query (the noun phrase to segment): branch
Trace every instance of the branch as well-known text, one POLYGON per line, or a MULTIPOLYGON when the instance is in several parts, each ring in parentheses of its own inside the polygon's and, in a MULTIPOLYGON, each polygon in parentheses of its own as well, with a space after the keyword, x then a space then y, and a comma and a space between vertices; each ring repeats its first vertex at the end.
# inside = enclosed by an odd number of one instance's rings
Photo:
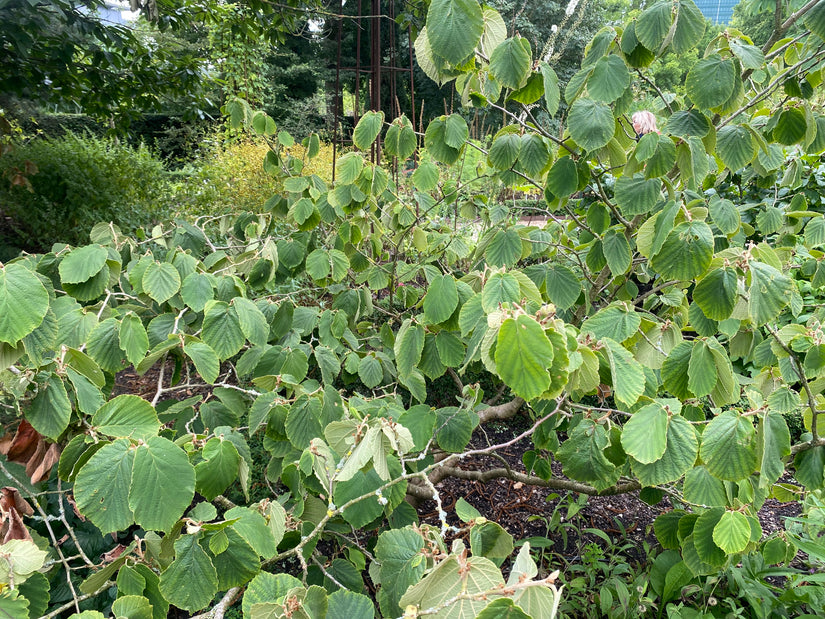
POLYGON ((477 412, 481 423, 485 423, 494 420, 501 420, 513 417, 521 408, 524 403, 522 398, 517 397, 512 400, 503 404, 486 408, 477 412))
POLYGON ((223 619, 224 616, 227 610, 237 599, 241 591, 241 587, 233 587, 227 591, 219 603, 207 612, 191 617, 191 619, 223 619))
POLYGON ((592 486, 571 480, 556 478, 546 479, 505 468, 489 469, 484 471, 468 470, 446 466, 436 470, 436 475, 441 478, 432 482, 436 483, 447 477, 484 482, 488 482, 500 478, 509 479, 527 485, 545 487, 562 490, 568 490, 592 496, 600 495, 604 496, 628 493, 641 488, 641 484, 637 481, 631 481, 613 486, 603 491, 598 490, 592 486))

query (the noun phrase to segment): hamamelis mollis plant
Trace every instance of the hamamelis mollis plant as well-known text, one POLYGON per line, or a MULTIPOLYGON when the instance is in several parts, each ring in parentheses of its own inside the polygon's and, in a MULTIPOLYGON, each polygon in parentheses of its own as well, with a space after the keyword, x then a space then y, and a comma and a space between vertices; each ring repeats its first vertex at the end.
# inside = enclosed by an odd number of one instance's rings
MULTIPOLYGON (((239 99, 227 105, 229 121, 266 139, 271 146, 263 167, 283 181, 284 192, 269 199, 263 212, 160 225, 141 241, 103 223, 94 228, 89 245, 22 257, 0 266, 0 375, 10 428, 1 469, 10 488, 5 494, 0 607, 22 617, 92 609, 78 616, 166 617, 169 606, 221 616, 241 592, 244 617, 554 617, 560 593, 523 546, 503 573, 501 567, 514 551, 511 535, 464 504, 457 507, 469 541, 443 542, 451 528, 435 484, 448 476, 485 481, 500 477, 588 494, 638 491, 653 504, 666 495, 679 507, 657 518, 654 532, 670 558, 652 587, 663 605, 701 575, 716 574, 754 552, 781 563, 796 552, 790 540, 764 540, 756 513, 771 495, 788 501, 825 487, 825 338, 821 325, 825 220, 819 194, 801 192, 803 166, 825 150, 825 119, 815 111, 825 49, 825 1, 808 5, 782 22, 763 50, 738 31, 723 31, 689 72, 683 98, 656 90, 645 68, 665 51, 684 52, 703 36, 705 22, 691 1, 654 4, 625 26, 600 30, 563 94, 553 69, 519 36, 509 37, 499 13, 472 0, 434 0, 415 46, 419 64, 435 81, 454 82, 463 105, 500 112, 509 121, 493 138, 486 159, 504 183, 532 183, 543 190, 549 222, 543 226, 512 224, 505 207, 475 196, 472 181, 448 174, 471 144, 467 123, 458 112, 433 120, 422 137, 404 116, 386 123, 382 113, 366 113, 354 130, 355 149, 337 160, 335 185, 302 173, 304 162, 284 152, 294 139, 239 99), (476 427, 523 411, 531 420, 529 429, 501 446, 469 448, 476 427), (659 96, 663 129, 636 139, 629 116, 635 98, 645 88, 659 96), (460 467, 460 461, 529 438, 523 469, 460 467), (128 367, 157 373, 157 388, 146 397, 112 394, 114 375, 128 367), (399 163, 428 152, 405 184, 364 155, 377 142, 399 163), (740 213, 728 187, 746 182, 775 189, 773 197, 740 213), (427 406, 428 385, 447 373, 458 387, 454 407, 427 406), (500 387, 499 401, 490 405, 478 384, 464 384, 467 370, 486 372, 500 387), (441 527, 422 525, 407 499, 436 501, 441 527), (555 117, 563 96, 567 106, 560 130, 549 132, 535 118, 538 107, 555 117), (794 445, 783 414, 802 412, 806 432, 794 445), (249 501, 250 477, 260 471, 270 490, 262 501, 249 501), (550 460, 560 461, 565 477, 553 475, 550 460), (57 480, 41 486, 55 462, 57 480), (232 486, 244 505, 223 496, 232 486), (449 207, 454 221, 432 217, 449 207), (803 33, 782 38, 793 25, 803 33)), ((306 138, 306 157, 318 155, 318 137, 306 138)))

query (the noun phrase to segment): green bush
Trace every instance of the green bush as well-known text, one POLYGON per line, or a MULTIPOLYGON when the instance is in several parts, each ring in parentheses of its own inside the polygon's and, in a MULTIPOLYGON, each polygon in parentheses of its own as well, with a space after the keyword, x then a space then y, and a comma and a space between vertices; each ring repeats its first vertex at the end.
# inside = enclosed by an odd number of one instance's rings
POLYGON ((34 251, 46 249, 56 242, 79 244, 88 242, 88 232, 96 222, 112 221, 126 231, 147 225, 167 214, 168 176, 161 162, 144 146, 133 148, 108 139, 68 134, 62 138, 37 140, 16 146, 0 159, 0 213, 4 221, 0 234, 0 243, 34 251), (31 170, 27 175, 28 183, 10 182, 16 170, 26 169, 31 170))

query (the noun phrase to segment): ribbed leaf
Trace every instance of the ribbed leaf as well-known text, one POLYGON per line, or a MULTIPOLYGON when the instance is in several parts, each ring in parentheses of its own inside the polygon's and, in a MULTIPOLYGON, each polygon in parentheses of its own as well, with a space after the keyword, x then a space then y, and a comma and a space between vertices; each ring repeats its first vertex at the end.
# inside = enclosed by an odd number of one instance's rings
POLYGON ((700 221, 682 222, 675 227, 667 237, 661 249, 653 258, 652 266, 666 279, 690 280, 704 273, 709 265, 713 256, 713 234, 710 228, 705 222, 700 221))
POLYGON ((233 307, 222 301, 207 304, 203 321, 202 338, 218 355, 222 361, 238 353, 243 346, 246 339, 240 325, 237 314, 233 307))
POLYGON ((668 414, 661 405, 655 403, 646 406, 633 413, 622 429, 621 442, 626 453, 642 463, 651 463, 659 459, 664 455, 667 445, 668 414))
POLYGON ((756 470, 757 456, 754 447, 754 427, 749 419, 741 416, 735 411, 729 410, 720 414, 709 423, 702 436, 701 456, 709 472, 719 479, 731 481, 738 481, 747 477, 756 470))
POLYGON ((195 471, 186 454, 182 449, 166 438, 156 436, 149 438, 136 448, 129 497, 129 507, 133 512, 136 523, 147 530, 169 531, 190 504, 194 495, 195 481, 195 471))
POLYGON ((11 264, 0 267, 0 342, 14 344, 34 331, 43 321, 49 309, 49 296, 44 286, 34 274, 20 264, 11 264))
POLYGON ((174 542, 175 559, 169 567, 161 573, 159 586, 162 594, 172 605, 191 612, 199 610, 208 605, 218 590, 218 582, 217 573, 209 557, 197 541, 203 533, 198 533, 194 535, 183 535, 174 542))
POLYGON ((526 79, 530 71, 532 58, 529 42, 519 36, 508 38, 494 49, 490 57, 490 73, 503 87, 518 89, 526 79))
POLYGON ((589 96, 596 100, 611 103, 621 96, 630 83, 630 74, 623 60, 618 55, 609 55, 601 57, 596 63, 594 69, 587 81, 587 87, 589 96))
POLYGON ((37 432, 56 441, 68 426, 71 416, 72 409, 64 383, 56 374, 50 374, 45 384, 41 385, 36 396, 32 401, 25 414, 26 418, 37 432))
POLYGON ((644 215, 651 211, 661 196, 661 181, 655 178, 646 180, 639 174, 632 177, 621 176, 616 182, 614 191, 616 201, 625 216, 631 218, 637 215, 644 215))
POLYGON ((713 533, 713 540, 725 553, 730 554, 736 553, 744 551, 750 541, 751 531, 750 523, 745 515, 739 512, 733 511, 726 511, 722 516, 714 528, 713 533))
POLYGON ((606 351, 612 376, 614 396, 619 402, 628 407, 634 405, 644 391, 645 379, 641 365, 635 360, 629 351, 610 338, 605 338, 601 341, 606 344, 606 351))
POLYGON ((683 475, 694 466, 698 450, 698 441, 692 425, 683 417, 679 415, 672 415, 669 420, 667 432, 667 445, 664 455, 659 459, 647 465, 631 459, 632 470, 644 486, 653 486, 678 480, 683 475))
POLYGON ((79 510, 97 526, 103 534, 124 530, 133 524, 134 518, 128 499, 135 453, 129 439, 119 439, 105 446, 96 451, 80 470, 75 480, 74 493, 79 510))
POLYGON ((727 168, 733 171, 737 171, 749 163, 753 159, 756 154, 756 148, 751 133, 745 128, 741 126, 729 125, 720 129, 717 133, 717 154, 727 168))
POLYGON ((361 118, 357 124, 353 132, 353 142, 358 149, 363 150, 368 150, 380 133, 383 126, 384 116, 383 111, 367 111, 361 118))
POLYGON ((184 344, 184 352, 193 362, 198 373, 207 383, 212 384, 217 380, 220 372, 220 361, 215 351, 208 345, 202 342, 194 341, 184 344))
POLYGON ((749 298, 748 309, 751 317, 755 324, 761 325, 775 318, 790 301, 793 284, 788 276, 771 266, 760 262, 752 261, 749 266, 751 281, 749 289, 749 298))
POLYGON ((108 251, 100 245, 92 244, 72 250, 61 262, 58 266, 62 284, 78 284, 87 281, 100 272, 105 265, 108 257, 108 251))
POLYGON ((426 23, 429 41, 433 52, 453 64, 458 64, 470 55, 479 43, 484 26, 481 6, 474 0, 432 0, 428 11, 426 23))
POLYGON ((568 125, 570 133, 576 143, 586 150, 591 151, 599 149, 608 144, 615 132, 615 123, 612 110, 606 103, 584 98, 579 98, 571 106, 568 117, 568 125))
POLYGON ((693 299, 707 318, 719 321, 729 318, 736 303, 736 299, 738 276, 734 268, 728 267, 722 267, 709 272, 694 288, 693 299))
POLYGON ((161 425, 154 407, 150 403, 136 395, 125 394, 116 397, 104 404, 93 416, 91 422, 96 431, 107 436, 119 438, 124 437, 136 439, 146 439, 156 435, 161 425))
POLYGON ((499 330, 495 354, 496 368, 503 381, 518 395, 527 401, 540 395, 550 387, 550 376, 547 370, 553 362, 554 351, 542 328, 536 320, 526 315, 521 315, 514 319, 509 319, 504 322, 499 330))
POLYGON ((424 314, 428 321, 434 324, 440 323, 448 319, 453 313, 458 305, 458 294, 455 281, 452 275, 437 275, 431 280, 423 303, 423 308, 424 314))
POLYGON ((697 106, 702 109, 709 109, 721 106, 729 99, 735 88, 735 68, 732 60, 723 58, 717 54, 713 54, 698 61, 688 73, 685 86, 688 95, 697 106))

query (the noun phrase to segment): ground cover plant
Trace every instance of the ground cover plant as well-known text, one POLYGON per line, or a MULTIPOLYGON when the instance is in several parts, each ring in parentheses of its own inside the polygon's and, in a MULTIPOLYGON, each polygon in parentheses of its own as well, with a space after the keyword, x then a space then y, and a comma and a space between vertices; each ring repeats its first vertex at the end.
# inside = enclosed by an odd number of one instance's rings
MULTIPOLYGON (((561 93, 554 70, 492 10, 469 0, 434 0, 415 46, 418 62, 435 81, 455 83, 464 104, 494 110, 510 120, 483 149, 458 112, 434 119, 419 136, 408 119, 367 112, 354 129, 354 149, 335 161, 335 184, 324 180, 288 151, 295 139, 239 98, 225 106, 229 123, 268 142, 263 168, 283 186, 259 211, 160 224, 138 239, 103 221, 92 229, 90 242, 23 256, 0 265, 0 376, 7 431, 4 439, 0 608, 10 616, 165 617, 173 608, 220 618, 237 599, 244 617, 554 617, 568 594, 567 613, 595 610, 613 617, 648 612, 681 617, 822 615, 823 493, 825 486, 825 342, 821 327, 825 220, 817 177, 825 140, 825 118, 816 111, 825 47, 825 2, 814 2, 783 18, 762 50, 735 29, 716 36, 688 73, 683 96, 669 96, 645 78, 657 55, 688 50, 704 34, 705 22, 690 0, 654 4, 622 28, 604 28, 592 40, 580 69, 561 93), (654 521, 659 550, 649 572, 649 590, 595 545, 583 545, 581 564, 555 564, 487 519, 463 501, 453 507, 463 525, 449 524, 438 484, 449 478, 485 481, 499 478, 592 496, 636 492, 654 506, 666 496, 672 507, 654 521), (504 184, 542 188, 549 221, 538 226, 514 223, 507 205, 478 196, 473 180, 450 172, 469 148, 481 150, 504 184), (756 514, 770 496, 800 503, 801 513, 782 533, 764 537, 756 514), (661 101, 661 130, 637 136, 630 121, 635 98, 646 88, 661 101), (156 375, 155 391, 146 399, 113 391, 119 371, 156 375), (528 421, 514 438, 481 447, 472 436, 519 414, 528 421), (379 138, 387 157, 402 163, 427 150, 406 182, 367 158, 379 138), (465 465, 527 440, 521 467, 465 465), (446 375, 457 385, 455 401, 435 408, 426 404, 432 383, 446 375), (555 117, 562 96, 569 108, 558 133, 533 121, 535 105, 555 117), (413 504, 435 501, 437 524, 421 523, 413 504), (560 587, 560 569, 570 570, 569 588, 560 587), (793 441, 786 417, 802 424, 793 441), (782 38, 792 25, 804 34, 782 38)), ((308 161, 321 151, 317 135, 302 141, 308 161)))

